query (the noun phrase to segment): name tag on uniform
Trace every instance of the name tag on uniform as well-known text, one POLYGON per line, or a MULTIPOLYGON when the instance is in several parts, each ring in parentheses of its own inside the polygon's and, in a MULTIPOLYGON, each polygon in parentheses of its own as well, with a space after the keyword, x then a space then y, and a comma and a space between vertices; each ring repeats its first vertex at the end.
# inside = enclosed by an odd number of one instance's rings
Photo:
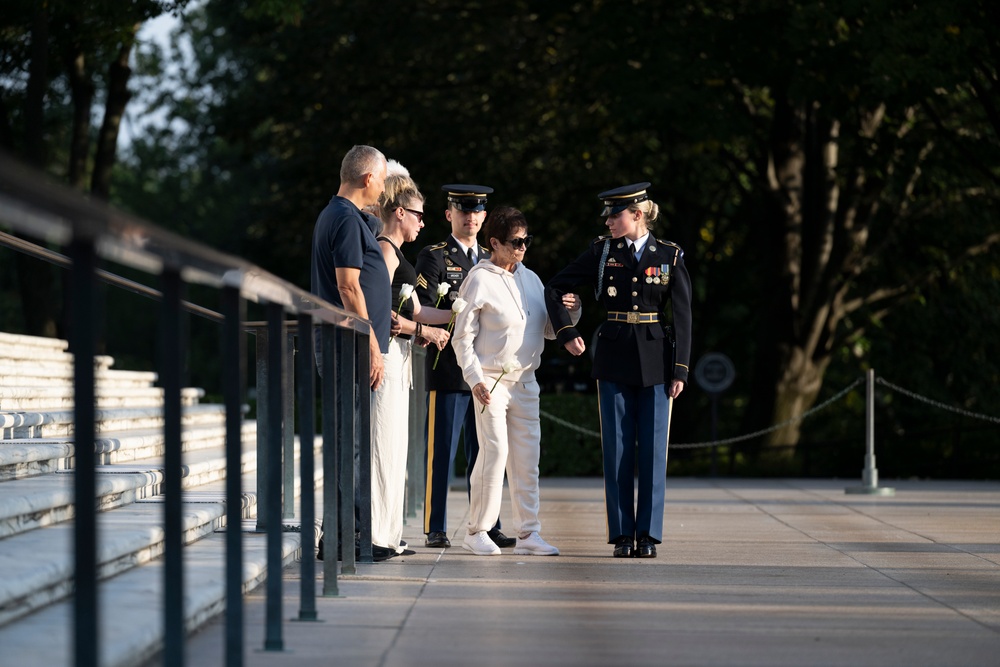
POLYGON ((625 265, 613 259, 608 259, 604 267, 619 268, 623 268, 625 265))
POLYGON ((446 278, 450 281, 454 280, 461 281, 463 278, 463 274, 460 270, 458 271, 449 271, 446 272, 446 278))

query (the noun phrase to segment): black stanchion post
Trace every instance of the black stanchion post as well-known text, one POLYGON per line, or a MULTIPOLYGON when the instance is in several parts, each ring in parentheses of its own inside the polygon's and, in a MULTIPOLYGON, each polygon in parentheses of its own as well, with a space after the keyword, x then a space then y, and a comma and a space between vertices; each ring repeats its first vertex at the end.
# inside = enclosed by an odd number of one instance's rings
POLYGON ((184 664, 184 609, 183 542, 182 451, 181 416, 182 350, 181 311, 180 307, 182 283, 179 271, 168 267, 162 273, 163 295, 160 328, 160 378, 163 390, 164 452, 164 666, 179 667, 184 664))
POLYGON ((295 420, 294 416, 296 387, 295 380, 295 333, 285 330, 283 339, 285 344, 284 353, 285 362, 283 366, 282 380, 283 390, 282 414, 283 428, 282 438, 283 446, 283 467, 282 484, 283 492, 282 519, 295 517, 295 492, 294 488, 295 472, 294 440, 295 420))
POLYGON ((321 344, 322 420, 324 488, 323 497, 324 562, 323 569, 323 595, 332 597, 339 596, 337 573, 338 550, 337 545, 340 538, 338 511, 338 458, 339 452, 337 440, 338 428, 338 418, 337 409, 342 401, 336 390, 337 376, 335 369, 335 328, 331 325, 324 323, 321 327, 321 344))
POLYGON ((223 389, 226 412, 226 552, 226 612, 225 667, 244 667, 243 612, 242 495, 241 479, 242 439, 242 406, 245 387, 243 314, 244 308, 238 287, 226 286, 222 290, 223 332, 222 356, 223 362, 223 389))
POLYGON ((297 364, 300 458, 301 499, 300 506, 301 552, 300 605, 298 621, 317 621, 315 593, 315 473, 314 457, 315 443, 314 407, 315 399, 312 317, 306 313, 298 316, 298 349, 297 364))
POLYGON ((97 336, 97 320, 95 316, 96 288, 96 258, 93 240, 75 236, 71 242, 72 274, 70 293, 72 312, 71 347, 74 357, 74 442, 75 449, 74 500, 76 515, 74 522, 74 647, 76 667, 97 667, 99 650, 99 611, 97 597, 96 473, 95 444, 96 425, 94 356, 97 336))
POLYGON ((268 468, 269 404, 269 389, 270 383, 269 355, 270 343, 267 325, 255 327, 256 353, 256 366, 257 434, 256 438, 257 448, 256 457, 257 463, 256 487, 258 506, 255 531, 266 532, 267 528, 268 514, 261 505, 268 496, 268 468))
POLYGON ((266 308, 268 328, 268 410, 269 418, 267 426, 267 494, 264 510, 267 514, 266 550, 267 556, 266 607, 266 633, 264 651, 283 651, 281 606, 282 608, 282 516, 281 480, 282 430, 282 378, 284 339, 284 310, 279 304, 268 303, 266 308))
MULTIPOLYGON (((356 574, 355 535, 355 509, 357 504, 355 498, 355 477, 356 467, 355 454, 357 447, 355 436, 355 409, 357 398, 357 389, 355 381, 355 331, 351 329, 338 329, 336 338, 337 394, 337 438, 339 457, 339 514, 340 524, 339 542, 341 546, 341 574, 356 574)), ((365 378, 369 377, 366 370, 365 378)))

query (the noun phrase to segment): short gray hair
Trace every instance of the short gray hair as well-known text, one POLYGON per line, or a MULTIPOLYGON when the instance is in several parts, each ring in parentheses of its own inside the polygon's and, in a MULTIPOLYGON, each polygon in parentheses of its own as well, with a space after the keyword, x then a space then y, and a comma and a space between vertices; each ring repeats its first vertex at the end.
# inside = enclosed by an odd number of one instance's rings
POLYGON ((358 184, 367 173, 375 174, 379 166, 387 162, 385 157, 379 150, 367 145, 355 145, 345 156, 342 162, 340 173, 341 183, 352 184, 358 184))

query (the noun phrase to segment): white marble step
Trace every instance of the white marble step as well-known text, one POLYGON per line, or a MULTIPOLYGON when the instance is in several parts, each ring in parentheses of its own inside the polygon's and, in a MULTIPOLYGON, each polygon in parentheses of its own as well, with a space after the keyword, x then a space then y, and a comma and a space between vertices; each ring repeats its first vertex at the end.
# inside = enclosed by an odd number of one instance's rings
POLYGON ((0 355, 1 357, 8 348, 15 348, 19 349, 28 348, 34 351, 52 350, 63 351, 68 349, 68 342, 64 339, 0 332, 0 355))
MULTIPOLYGON (((74 529, 73 522, 65 522, 44 529, 16 535, 0 540, 0 570, 6 574, 0 580, 0 627, 66 596, 73 591, 73 551, 74 529)), ((105 579, 161 556, 163 552, 163 503, 139 502, 124 508, 98 514, 98 578, 105 579)), ((190 544, 225 526, 225 501, 218 493, 206 493, 195 490, 184 492, 183 527, 185 544, 190 544)), ((256 502, 255 494, 243 494, 244 518, 250 518, 256 502)))
MULTIPOLYGON (((72 364, 61 364, 41 365, 30 359, 18 360, 0 359, 0 386, 42 386, 51 387, 72 386, 74 375, 72 364)), ((95 377, 99 389, 103 387, 144 387, 153 386, 159 375, 151 371, 136 371, 109 369, 105 368, 96 372, 95 377)))
MULTIPOLYGON (((57 438, 36 438, 0 440, 0 482, 53 472, 71 467, 75 451, 72 437, 57 438)), ((95 450, 100 464, 110 465, 155 457, 163 455, 165 438, 161 429, 134 430, 117 433, 108 433, 96 439, 95 450)), ((182 429, 182 451, 191 451, 213 447, 222 447, 225 443, 225 425, 221 424, 194 425, 182 429)), ((243 441, 254 441, 256 434, 256 421, 244 421, 242 431, 243 441)))
MULTIPOLYGON (((74 411, 70 410, 43 412, 0 412, 0 439, 34 438, 66 436, 72 434, 74 419, 74 411)), ((95 415, 97 432, 101 434, 132 429, 150 429, 163 428, 163 410, 159 405, 141 408, 127 408, 99 409, 95 415)), ((182 411, 182 423, 184 427, 197 424, 219 423, 224 419, 225 409, 223 405, 210 404, 186 406, 182 411)))
MULTIPOLYGON (((18 365, 33 364, 50 368, 61 367, 72 368, 75 357, 74 353, 44 347, 28 346, 0 346, 0 358, 3 362, 18 365)), ((103 370, 110 369, 114 364, 114 357, 107 355, 94 355, 95 370, 103 370)))
MULTIPOLYGON (((57 411, 72 410, 74 405, 74 390, 72 386, 0 386, 0 411, 7 412, 30 411, 57 411)), ((96 394, 96 406, 100 409, 127 408, 137 408, 163 405, 163 389, 158 387, 140 387, 116 388, 98 387, 96 394)), ((197 388, 182 388, 181 393, 181 405, 186 406, 195 405, 204 395, 204 390, 197 388)))
MULTIPOLYGON (((75 511, 73 491, 74 470, 62 471, 13 481, 0 484, 0 538, 55 524, 73 518, 75 511)), ((97 508, 103 511, 125 506, 143 499, 151 498, 161 493, 164 478, 162 458, 155 458, 128 465, 98 466, 96 478, 97 508)), ((188 489, 225 479, 226 475, 226 462, 224 451, 213 449, 187 453, 183 459, 182 487, 188 489)), ((256 468, 256 442, 245 442, 240 472, 244 474, 256 468)))
MULTIPOLYGON (((140 664, 157 653, 163 646, 163 625, 164 574, 162 560, 158 559, 105 581, 99 587, 99 663, 104 667, 128 667, 140 664)), ((73 665, 73 600, 68 599, 49 606, 0 629, 3 665, 73 665)), ((188 631, 194 630, 225 609, 225 533, 218 532, 184 548, 184 616, 188 631)), ((247 593, 266 579, 266 535, 244 532, 243 536, 243 592, 247 593)), ((301 539, 299 532, 282 533, 282 565, 287 565, 298 556, 301 539)), ((253 524, 245 524, 250 531, 253 524)))

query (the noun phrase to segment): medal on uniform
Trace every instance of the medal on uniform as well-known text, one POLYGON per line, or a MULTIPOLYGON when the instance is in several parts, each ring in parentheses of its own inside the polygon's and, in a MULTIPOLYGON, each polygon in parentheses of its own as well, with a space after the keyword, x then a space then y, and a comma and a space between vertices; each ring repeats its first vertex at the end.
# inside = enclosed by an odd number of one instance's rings
POLYGON ((668 264, 662 264, 660 267, 662 275, 661 278, 661 282, 665 285, 669 283, 671 270, 671 266, 668 264))
POLYGON ((609 297, 616 297, 617 295, 617 290, 615 286, 609 286, 607 290, 607 293, 609 297))
POLYGON ((647 284, 651 284, 653 282, 653 278, 648 276, 644 279, 647 284))
POLYGON ((644 274, 647 276, 646 279, 647 284, 656 283, 654 284, 659 284, 660 280, 659 276, 661 272, 660 267, 648 267, 644 270, 644 274))

